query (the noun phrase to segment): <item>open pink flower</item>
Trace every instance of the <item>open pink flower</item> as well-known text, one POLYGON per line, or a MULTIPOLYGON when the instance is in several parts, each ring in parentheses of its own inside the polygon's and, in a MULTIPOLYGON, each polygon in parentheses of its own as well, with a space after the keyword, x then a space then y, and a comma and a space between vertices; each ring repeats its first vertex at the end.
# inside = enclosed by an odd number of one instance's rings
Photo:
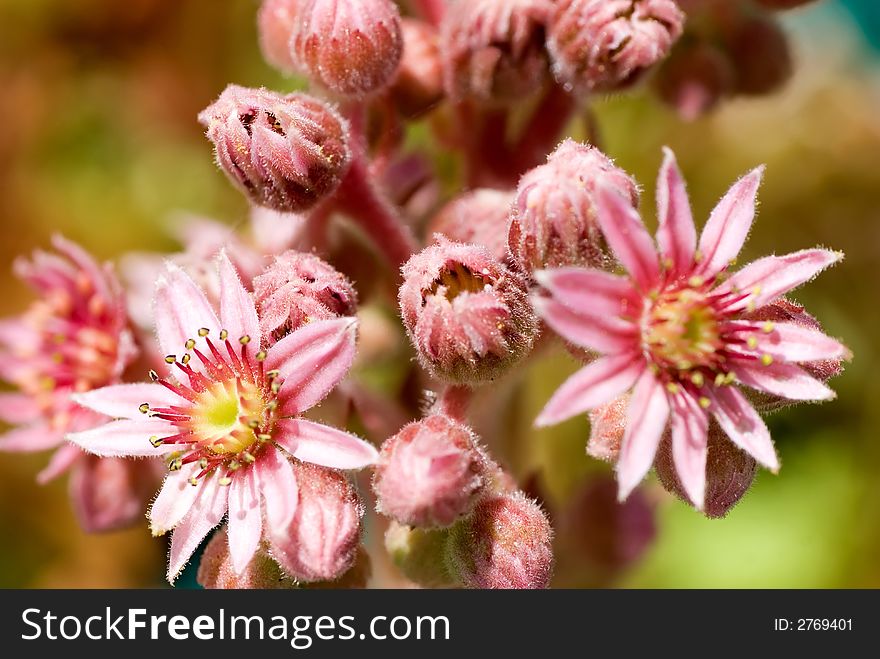
POLYGON ((674 464, 687 495, 699 509, 703 505, 706 481, 707 430, 711 414, 732 442, 774 473, 780 466, 767 427, 736 384, 793 400, 829 400, 835 393, 796 364, 847 357, 847 348, 817 330, 792 323, 757 320, 754 313, 841 259, 841 254, 819 248, 759 259, 728 277, 727 270, 741 249, 752 224, 762 169, 758 168, 737 182, 714 209, 698 241, 685 188, 673 154, 667 149, 658 184, 658 226, 655 245, 631 204, 612 189, 600 189, 598 221, 609 245, 630 276, 626 278, 591 269, 567 268, 541 271, 536 277, 549 295, 535 299, 536 310, 556 332, 569 341, 603 355, 573 376, 556 392, 536 421, 539 426, 553 424, 606 403, 632 387, 623 441, 617 465, 620 499, 625 499, 649 471, 665 427, 670 423, 674 464))
MULTIPOLYGON (((286 337, 268 350, 262 348, 256 308, 224 252, 219 257, 220 295, 219 318, 198 285, 179 268, 171 264, 157 286, 155 309, 159 343, 173 374, 166 377, 151 372, 152 383, 116 385, 77 396, 79 404, 116 419, 99 428, 69 435, 70 440, 90 452, 104 456, 163 456, 171 469, 148 515, 155 536, 173 529, 168 571, 168 581, 173 581, 205 536, 228 514, 229 551, 236 570, 243 572, 260 544, 264 530, 286 529, 295 515, 299 498, 296 478, 288 456, 337 469, 358 469, 374 462, 378 454, 372 446, 349 434, 299 417, 326 396, 348 372, 355 354, 356 319, 348 318, 311 322, 286 337)), ((270 544, 284 541, 272 533, 270 544)))

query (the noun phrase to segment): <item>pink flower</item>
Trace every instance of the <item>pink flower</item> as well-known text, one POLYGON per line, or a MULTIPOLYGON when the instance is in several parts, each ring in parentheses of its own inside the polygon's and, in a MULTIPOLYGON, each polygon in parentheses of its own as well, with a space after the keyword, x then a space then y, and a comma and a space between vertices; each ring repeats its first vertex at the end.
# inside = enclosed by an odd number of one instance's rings
POLYGON ((600 189, 598 221, 609 245, 630 276, 623 277, 589 269, 569 268, 541 271, 537 278, 549 295, 535 299, 536 308, 551 328, 569 341, 604 355, 569 379, 551 399, 535 423, 548 426, 601 405, 633 388, 617 468, 620 499, 625 499, 650 469, 664 429, 670 423, 674 464, 689 499, 702 509, 706 488, 707 431, 711 415, 732 442, 774 473, 780 466, 767 427, 736 384, 793 400, 829 400, 834 392, 797 364, 847 357, 848 351, 841 343, 812 328, 796 323, 756 320, 754 314, 842 258, 841 254, 819 248, 759 259, 728 277, 727 270, 742 247, 754 219, 756 196, 762 172, 760 167, 738 181, 716 206, 698 242, 686 191, 672 152, 668 151, 659 177, 657 248, 630 203, 612 190, 600 189))
POLYGON ((67 438, 88 451, 101 456, 163 456, 171 469, 148 515, 154 536, 173 530, 167 579, 172 582, 204 537, 229 512, 229 549, 235 568, 243 572, 259 546, 264 529, 285 529, 296 514, 298 499, 296 478, 288 456, 338 469, 358 469, 374 462, 378 454, 372 446, 345 432, 300 418, 300 414, 317 404, 345 376, 355 355, 356 320, 348 318, 310 323, 276 343, 269 352, 262 347, 256 308, 225 253, 219 259, 220 292, 219 319, 200 288, 181 270, 172 264, 158 284, 155 306, 157 335, 172 374, 164 378, 152 371, 152 383, 115 385, 76 396, 78 403, 116 420, 95 429, 72 434, 67 438))

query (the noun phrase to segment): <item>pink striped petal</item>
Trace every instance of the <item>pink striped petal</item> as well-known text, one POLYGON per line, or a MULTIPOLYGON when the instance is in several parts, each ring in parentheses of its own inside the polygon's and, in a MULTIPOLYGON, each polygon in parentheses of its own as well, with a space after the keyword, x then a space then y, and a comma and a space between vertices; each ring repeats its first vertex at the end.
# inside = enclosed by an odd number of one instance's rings
POLYGON ((300 460, 336 469, 360 469, 375 463, 379 456, 374 446, 349 433, 321 424, 301 419, 281 419, 276 426, 280 432, 275 438, 276 442, 295 457, 300 460))
POLYGON ((68 442, 64 442, 52 455, 48 464, 37 475, 36 482, 41 485, 45 485, 64 473, 78 460, 84 455, 83 451, 77 446, 68 442))
POLYGON ((823 270, 844 258, 841 253, 822 249, 809 249, 779 257, 775 256, 766 257, 753 262, 743 268, 715 289, 715 293, 721 295, 747 293, 747 297, 728 307, 731 311, 760 308, 815 277, 823 270))
POLYGON ((718 423, 734 444, 746 452, 775 474, 779 468, 779 463, 769 431, 761 418, 736 387, 725 386, 712 389, 710 396, 712 404, 711 409, 718 423))
POLYGON ((95 428, 67 435, 67 439, 88 452, 103 457, 125 457, 160 456, 169 452, 169 448, 165 446, 153 447, 150 441, 151 437, 168 437, 178 433, 174 426, 163 420, 145 417, 141 419, 127 420, 117 420, 95 428))
POLYGON ((757 195, 764 169, 761 165, 734 184, 713 210, 700 238, 699 247, 699 263, 697 271, 706 278, 712 277, 727 268, 737 257, 747 237, 755 217, 757 195))
POLYGON ((597 190, 597 220, 607 241, 617 258, 638 285, 645 291, 649 290, 657 283, 659 276, 659 267, 656 249, 650 236, 636 211, 629 202, 616 190, 604 185, 597 190))
POLYGON ((750 387, 791 400, 808 401, 821 401, 833 399, 836 395, 834 391, 799 367, 794 364, 775 362, 767 366, 755 361, 732 360, 731 365, 739 382, 750 387))
MULTIPOLYGON (((185 351, 185 343, 191 338, 204 347, 204 339, 198 336, 198 329, 205 328, 216 337, 220 329, 220 323, 204 293, 182 269, 171 263, 167 263, 167 270, 158 282, 155 298, 155 314, 157 335, 163 355, 174 355, 181 356, 185 351)), ((198 360, 194 359, 190 363, 193 368, 202 368, 198 360)))
POLYGON ((670 414, 670 408, 665 387, 650 370, 644 370, 635 386, 627 412, 627 424, 616 469, 618 484, 618 499, 623 502, 643 479, 650 469, 670 414))
POLYGON ((283 381, 279 394, 282 416, 291 416, 299 414, 317 404, 346 376, 353 362, 356 350, 357 321, 351 317, 311 322, 296 330, 273 346, 266 361, 267 368, 279 370, 283 381))
POLYGON ((244 287, 235 269, 224 250, 222 250, 219 257, 220 293, 220 320, 223 327, 234 340, 244 336, 250 337, 255 352, 260 350, 261 333, 254 302, 251 296, 244 287))
POLYGON ((630 388, 645 368, 644 363, 638 355, 626 354, 600 358, 571 376, 555 393, 534 422, 535 426, 542 427, 555 424, 594 408, 607 402, 630 388))
POLYGON ((29 426, 15 428, 0 436, 0 451, 13 452, 37 452, 57 447, 63 440, 63 433, 52 429, 45 423, 41 421, 29 426))
POLYGON ((226 512, 229 487, 219 485, 219 476, 215 474, 203 478, 197 487, 198 495, 190 510, 180 523, 173 529, 167 574, 168 583, 173 583, 192 555, 210 531, 219 524, 226 512))
POLYGON ((660 170, 657 186, 658 227, 656 235, 660 256, 671 263, 671 272, 677 276, 690 272, 694 265, 694 256, 696 245, 696 230, 685 185, 674 154, 670 149, 664 147, 664 160, 660 170))
POLYGON ((189 403, 187 401, 160 384, 148 383, 124 384, 113 385, 70 396, 77 404, 112 418, 120 418, 133 420, 142 419, 145 415, 139 411, 140 404, 147 403, 152 407, 161 407, 178 406, 189 403))
POLYGON ((535 271, 534 279, 551 294, 553 298, 573 311, 582 315, 625 317, 635 318, 641 309, 641 299, 628 280, 599 270, 573 267, 535 271))
POLYGON ((752 342, 750 347, 757 353, 770 354, 776 359, 789 362, 806 362, 852 358, 848 348, 838 341, 815 329, 795 323, 767 323, 743 321, 733 321, 725 324, 724 329, 734 337, 745 342, 752 342), (765 332, 764 326, 771 331, 765 332))
POLYGON ((264 500, 267 526, 271 530, 285 529, 292 522, 298 506, 299 494, 295 473, 288 459, 277 450, 268 451, 256 464, 258 482, 264 500))
POLYGON ((532 296, 532 303, 534 310, 548 325, 551 329, 566 340, 576 345, 605 354, 612 354, 636 350, 639 334, 637 326, 632 322, 608 315, 579 314, 554 298, 532 296))
POLYGON ((179 471, 169 472, 149 510, 148 516, 151 531, 153 536, 161 536, 176 527, 191 509, 200 492, 200 487, 191 485, 189 479, 197 475, 202 469, 195 463, 184 465, 179 471))
POLYGON ((705 498, 706 482, 706 462, 708 450, 708 417, 693 398, 686 394, 679 394, 673 401, 671 424, 672 455, 679 481, 691 502, 697 509, 702 510, 705 498))
POLYGON ((16 425, 30 423, 37 420, 41 417, 41 409, 33 397, 24 394, 16 393, 2 393, 0 396, 0 420, 11 425, 16 425))
POLYGON ((259 545, 262 534, 262 514, 260 506, 260 491, 255 469, 251 468, 240 474, 236 474, 230 487, 228 519, 228 540, 230 554, 234 570, 240 574, 247 568, 259 545))

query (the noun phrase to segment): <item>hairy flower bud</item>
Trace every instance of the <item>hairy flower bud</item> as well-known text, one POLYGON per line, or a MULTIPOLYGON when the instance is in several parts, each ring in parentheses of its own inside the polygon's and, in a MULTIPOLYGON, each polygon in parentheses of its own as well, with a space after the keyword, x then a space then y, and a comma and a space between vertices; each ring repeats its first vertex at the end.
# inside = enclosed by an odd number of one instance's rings
POLYGON ((399 568, 406 578, 424 588, 445 588, 458 585, 448 571, 445 558, 449 535, 449 529, 415 529, 391 520, 385 534, 385 546, 395 565, 399 568))
POLYGON ((347 169, 350 159, 347 124, 335 111, 318 99, 302 94, 282 95, 262 89, 250 89, 230 84, 216 102, 199 114, 199 120, 206 128, 207 137, 214 143, 217 163, 229 177, 254 203, 284 212, 304 211, 335 190, 347 169))
POLYGON ((441 29, 441 48, 444 59, 445 81, 447 92, 455 99, 475 99, 481 101, 512 102, 539 89, 548 76, 548 61, 544 46, 544 26, 551 4, 548 0, 463 0, 449 5, 441 29))
POLYGON ((629 394, 625 393, 605 404, 596 407, 588 413, 591 426, 586 453, 592 457, 612 463, 617 460, 626 427, 627 418, 626 414, 630 398, 629 394))
POLYGON ((299 19, 295 22, 290 44, 294 61, 312 80, 337 93, 348 96, 362 96, 381 89, 393 79, 403 52, 403 41, 399 11, 393 0, 301 0, 297 9, 299 19))
POLYGON ((524 272, 530 274, 537 269, 573 265, 606 268, 612 263, 596 219, 596 190, 601 186, 612 186, 634 205, 638 206, 638 192, 635 182, 600 151, 596 148, 566 139, 548 158, 547 162, 526 173, 520 180, 510 215, 508 234, 508 245, 512 261, 524 272))
POLYGON ((360 521, 364 511, 353 486, 340 472, 304 462, 294 462, 294 468, 299 494, 299 501, 294 518, 288 529, 281 530, 271 529, 273 555, 285 572, 298 579, 307 582, 336 580, 351 568, 356 558, 360 533, 360 521))
MULTIPOLYGON (((707 447, 705 498, 702 512, 707 518, 722 518, 739 502, 751 485, 757 472, 757 463, 753 458, 730 441, 714 419, 709 426, 707 447)), ((661 483, 665 489, 690 505, 690 500, 678 476, 672 453, 671 434, 667 431, 658 449, 654 463, 655 470, 661 483)))
POLYGON ((197 574, 197 581, 204 589, 292 589, 297 587, 296 582, 283 573, 277 562, 264 552, 258 550, 242 573, 237 573, 232 564, 226 527, 224 525, 210 540, 201 558, 197 574))
POLYGON ((332 266, 313 254, 290 250, 276 257, 274 263, 253 280, 254 296, 262 332, 268 345, 273 344, 308 322, 355 315, 357 310, 357 293, 350 281, 332 266))
POLYGON ((682 33, 685 16, 673 0, 557 0, 548 22, 547 46, 552 58, 554 73, 560 82, 581 92, 614 90, 624 88, 636 82, 644 72, 666 56, 674 43, 682 33))
POLYGON ((402 268, 404 282, 399 291, 399 301, 404 324, 424 367, 438 377, 461 383, 485 382, 499 375, 527 352, 531 346, 537 329, 537 323, 522 279, 496 260, 485 247, 453 242, 437 235, 437 242, 412 257, 402 268))
POLYGON ((735 72, 728 55, 714 44, 704 40, 697 40, 687 44, 683 42, 677 46, 658 72, 655 84, 658 94, 663 101, 677 111, 680 117, 687 121, 692 121, 713 109, 724 96, 732 92, 735 82, 735 72))
POLYGON ((425 22, 410 18, 403 18, 401 24, 402 28, 403 48, 402 59, 390 91, 396 106, 403 115, 409 117, 416 117, 426 112, 441 101, 445 92, 443 85, 443 69, 439 46, 439 36, 435 27, 425 22))
POLYGON ((514 198, 513 192, 483 188, 467 192, 452 200, 440 209, 430 222, 428 228, 428 234, 440 233, 454 241, 484 245, 498 261, 505 261, 508 256, 508 251, 506 235, 509 211, 514 198))
POLYGON ((783 85, 791 76, 793 72, 792 56, 787 37, 782 28, 772 16, 753 14, 741 17, 724 37, 725 43, 736 73, 736 92, 747 95, 762 95, 774 91, 783 85))
POLYGON ((484 589, 539 589, 548 588, 553 569, 552 530, 547 517, 538 505, 521 493, 485 498, 478 502, 471 516, 459 522, 450 532, 447 556, 450 573, 466 587, 484 589))
POLYGON ((291 56, 290 41, 297 19, 296 11, 300 0, 264 0, 257 14, 257 23, 259 43, 264 59, 270 64, 285 73, 297 73, 297 66, 291 56))
POLYGON ((485 485, 482 473, 484 467, 482 454, 470 429, 443 415, 435 414, 409 424, 383 444, 379 462, 374 473, 373 487, 377 497, 377 510, 404 524, 417 527, 447 527, 469 511, 485 485))

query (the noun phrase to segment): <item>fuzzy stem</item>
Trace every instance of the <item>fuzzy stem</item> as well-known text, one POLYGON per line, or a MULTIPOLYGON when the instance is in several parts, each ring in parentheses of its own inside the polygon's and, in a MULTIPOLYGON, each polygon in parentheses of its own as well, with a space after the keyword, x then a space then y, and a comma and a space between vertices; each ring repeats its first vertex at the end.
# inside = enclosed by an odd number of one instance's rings
POLYGON ((577 108, 576 100, 558 84, 554 83, 547 91, 531 117, 513 151, 515 155, 515 167, 517 176, 543 162, 546 156, 557 144, 563 131, 577 108))
POLYGON ((448 385, 444 390, 434 407, 436 411, 462 423, 467 423, 468 413, 470 405, 473 399, 474 392, 472 388, 464 385, 448 385))
POLYGON ((415 0, 419 12, 425 20, 436 26, 439 26, 446 11, 446 0, 415 0))

